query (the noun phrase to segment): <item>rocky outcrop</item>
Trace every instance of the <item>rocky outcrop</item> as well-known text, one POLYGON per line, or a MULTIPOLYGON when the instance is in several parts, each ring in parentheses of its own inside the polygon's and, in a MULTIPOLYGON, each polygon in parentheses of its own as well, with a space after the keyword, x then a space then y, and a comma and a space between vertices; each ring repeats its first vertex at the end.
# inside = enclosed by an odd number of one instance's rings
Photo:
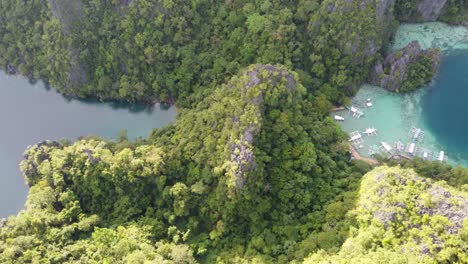
POLYGON ((123 6, 127 7, 132 1, 133 0, 120 0, 120 5, 123 6))
MULTIPOLYGON (((60 23, 61 30, 63 35, 67 36, 75 32, 79 31, 79 26, 83 17, 83 4, 82 0, 48 0, 50 9, 52 14, 60 23)), ((80 52, 73 45, 69 45, 68 49, 70 50, 70 66, 68 74, 67 87, 70 90, 80 88, 87 83, 88 79, 85 68, 80 61, 80 52)))
POLYGON ((81 0, 48 0, 50 9, 53 16, 60 22, 61 28, 63 33, 66 34, 70 33, 73 29, 73 27, 79 24, 80 19, 82 15, 82 5, 83 5, 81 0))
POLYGON ((376 7, 376 14, 375 14, 379 23, 384 23, 382 22, 390 21, 394 19, 393 12, 392 12, 395 2, 395 0, 381 0, 377 2, 376 7))
POLYGON ((419 63, 421 57, 426 56, 430 57, 432 62, 431 68, 435 73, 440 65, 441 55, 438 50, 422 50, 421 47, 417 41, 413 41, 404 48, 390 54, 381 62, 376 64, 370 76, 371 84, 383 87, 391 91, 398 91, 407 80, 408 68, 415 63, 419 63))
POLYGON ((441 19, 445 22, 452 24, 467 24, 466 17, 463 16, 467 11, 467 5, 461 1, 435 0, 399 0, 395 6, 396 12, 398 15, 398 20, 405 22, 431 22, 441 20, 441 19))
POLYGON ((361 24, 363 31, 355 35, 355 31, 349 28, 346 34, 350 35, 344 38, 349 40, 344 43, 343 49, 345 53, 348 53, 354 57, 354 63, 362 63, 366 62, 368 58, 376 55, 381 49, 386 39, 387 39, 394 33, 392 26, 394 19, 393 8, 396 0, 382 0, 374 1, 368 0, 360 1, 338 0, 334 3, 329 5, 327 8, 330 13, 342 14, 342 16, 366 17, 366 19, 353 24, 361 24), (365 33, 367 35, 360 35, 365 33))
POLYGON ((422 0, 418 5, 418 11, 420 16, 423 21, 435 21, 439 19, 443 12, 446 5, 448 1, 446 0, 422 0))
POLYGON ((72 61, 70 70, 68 74, 68 87, 71 88, 80 88, 87 83, 88 79, 87 74, 85 68, 80 62, 79 56, 79 52, 71 47, 72 51, 72 55, 71 60, 72 61))
MULTIPOLYGON (((250 122, 244 130, 240 139, 236 139, 231 145, 230 161, 232 172, 235 177, 236 188, 242 189, 246 183, 247 180, 245 176, 249 171, 257 167, 253 150, 254 139, 255 135, 258 130, 258 124, 250 122)), ((287 89, 292 92, 296 88, 297 84, 293 75, 285 69, 272 65, 258 65, 246 72, 248 79, 243 87, 244 89, 248 90, 263 83, 267 83, 273 86, 281 82, 284 82, 287 89)), ((249 102, 258 107, 264 102, 264 94, 261 92, 249 102)), ((233 117, 232 119, 237 125, 235 126, 242 126, 239 117, 233 117)))
POLYGON ((63 148, 64 146, 60 143, 56 141, 46 140, 36 144, 32 146, 28 146, 26 151, 23 155, 24 159, 25 160, 21 161, 20 168, 23 173, 25 177, 26 182, 30 188, 42 179, 42 175, 38 169, 40 164, 44 161, 50 159, 49 149, 54 148, 63 148))
POLYGON ((297 86, 296 81, 293 75, 283 68, 278 67, 273 65, 257 65, 253 70, 246 72, 250 80, 246 86, 246 87, 250 88, 261 83, 262 81, 266 81, 272 85, 276 84, 284 79, 286 82, 286 87, 291 91, 297 86), (258 76, 261 71, 267 71, 267 76, 262 77, 258 76))
POLYGON ((426 215, 430 216, 439 215, 446 217, 452 224, 445 229, 451 234, 456 234, 462 227, 463 229, 464 222, 468 217, 468 199, 465 198, 459 195, 453 195, 447 190, 442 187, 431 184, 429 184, 427 189, 427 193, 429 193, 432 198, 432 203, 430 206, 424 205, 422 201, 418 201, 419 211, 419 215, 426 215))
MULTIPOLYGON (((451 223, 446 225, 446 231, 450 234, 457 234, 459 230, 463 228, 464 220, 468 218, 468 198, 461 195, 453 194, 451 190, 433 183, 429 180, 418 176, 408 171, 401 170, 397 173, 393 173, 379 167, 380 173, 375 173, 373 179, 376 185, 380 185, 375 194, 379 197, 387 197, 392 188, 397 189, 404 189, 416 184, 421 188, 422 193, 414 195, 412 202, 415 206, 409 206, 407 202, 400 201, 390 204, 376 202, 379 209, 373 212, 373 217, 379 220, 386 228, 390 228, 391 224, 403 218, 406 222, 408 216, 401 213, 411 209, 418 215, 422 217, 426 215, 430 217, 437 216, 445 217, 451 223), (386 184, 391 183, 391 186, 386 184), (395 210, 388 210, 393 208, 395 210)), ((421 228, 421 225, 413 225, 412 228, 421 228)))
POLYGON ((466 232, 468 225, 468 193, 459 190, 449 186, 444 182, 437 182, 418 176, 413 170, 383 166, 374 169, 362 178, 358 201, 354 210, 348 214, 355 217, 356 222, 350 235, 343 244, 339 252, 328 255, 321 253, 314 254, 305 263, 311 264, 342 263, 455 263, 459 260, 466 259, 468 248, 466 241, 466 232))

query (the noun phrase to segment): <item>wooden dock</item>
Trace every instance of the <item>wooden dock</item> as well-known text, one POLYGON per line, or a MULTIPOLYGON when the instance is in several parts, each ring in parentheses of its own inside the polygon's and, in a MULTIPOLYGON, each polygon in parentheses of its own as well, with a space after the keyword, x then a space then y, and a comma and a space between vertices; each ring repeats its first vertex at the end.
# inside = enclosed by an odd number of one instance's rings
POLYGON ((341 107, 336 107, 331 109, 330 111, 331 113, 336 112, 342 111, 347 109, 343 106, 339 106, 341 107))
POLYGON ((358 160, 364 161, 365 162, 372 166, 378 166, 380 163, 375 159, 365 157, 361 156, 357 150, 352 146, 350 144, 350 151, 353 159, 358 160))

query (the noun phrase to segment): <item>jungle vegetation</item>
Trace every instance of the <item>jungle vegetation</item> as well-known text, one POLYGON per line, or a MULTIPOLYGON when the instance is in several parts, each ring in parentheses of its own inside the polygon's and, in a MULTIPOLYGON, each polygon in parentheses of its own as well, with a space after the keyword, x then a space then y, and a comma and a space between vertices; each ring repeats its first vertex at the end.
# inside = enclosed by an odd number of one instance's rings
MULTIPOLYGON (((129 141, 123 136, 114 142, 90 136, 75 142, 44 141, 26 150, 20 167, 30 188, 25 210, 0 222, 0 263, 302 263, 333 263, 350 260, 391 260, 395 263, 419 262, 466 263, 467 221, 452 232, 445 231, 454 224, 444 214, 420 215, 414 197, 435 186, 443 186, 453 196, 467 197, 468 170, 416 160, 398 166, 416 170, 384 167, 374 170, 363 162, 350 160, 347 136, 329 116, 329 109, 346 101, 368 77, 371 67, 382 58, 402 15, 402 2, 383 10, 379 1, 311 0, 212 1, 203 0, 0 0, 0 64, 7 72, 44 80, 66 96, 135 102, 176 101, 180 114, 174 124, 153 131, 147 139, 129 141), (395 211, 395 219, 379 222, 373 215, 387 209, 395 211), (428 247, 416 252, 401 251, 419 241, 428 247), (379 195, 380 184, 390 190, 379 195), (381 181, 373 182, 377 174, 383 174, 381 181), (446 242, 448 247, 440 248, 438 241, 446 242), (407 206, 406 211, 395 205, 401 203, 407 206)), ((437 205, 443 198, 433 201, 426 196, 420 198, 428 206, 437 205)), ((459 14, 464 2, 452 1, 459 14)))

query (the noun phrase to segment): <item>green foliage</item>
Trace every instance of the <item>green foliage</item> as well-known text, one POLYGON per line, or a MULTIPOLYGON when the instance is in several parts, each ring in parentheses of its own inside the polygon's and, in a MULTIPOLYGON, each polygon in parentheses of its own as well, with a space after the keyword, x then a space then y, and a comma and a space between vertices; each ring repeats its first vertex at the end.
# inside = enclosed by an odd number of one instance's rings
POLYGON ((337 254, 330 255, 323 251, 315 254, 306 259, 305 263, 450 263, 466 263, 468 259, 467 250, 468 242, 464 236, 468 223, 464 218, 467 208, 468 194, 440 184, 418 177, 413 171, 397 168, 381 167, 369 173, 363 178, 357 208, 352 212, 357 220, 357 226, 351 229, 351 235, 343 245, 337 254))
POLYGON ((398 20, 403 21, 409 21, 420 22, 420 17, 418 9, 418 4, 421 2, 418 0, 396 0, 395 7, 395 14, 398 20))
POLYGON ((440 20, 444 22, 455 24, 463 24, 468 18, 468 1, 466 0, 448 0, 445 9, 445 11, 442 16, 440 20))
POLYGON ((322 90, 324 95, 336 102, 344 101, 344 94, 350 94, 367 76, 367 71, 372 65, 385 38, 392 34, 387 21, 368 14, 375 13, 377 3, 369 2, 362 9, 358 1, 327 0, 301 1, 235 1, 223 2, 178 0, 174 1, 144 0, 121 1, 65 0, 40 0, 28 1, 4 0, 0 5, 0 13, 6 14, 0 25, 0 65, 29 77, 45 79, 65 95, 76 97, 98 97, 103 100, 110 99, 151 102, 157 99, 168 101, 175 98, 179 104, 186 106, 199 101, 213 86, 218 85, 243 68, 255 63, 282 64, 299 71, 312 82, 306 86, 311 90, 322 90), (327 12, 331 5, 337 5, 334 12, 327 12))
POLYGON ((444 181, 451 186, 457 188, 468 190, 468 169, 459 166, 457 167, 453 167, 445 163, 427 161, 417 158, 407 161, 405 161, 400 165, 405 168, 413 168, 421 176, 425 177, 430 178, 436 181, 444 181))
POLYGON ((434 61, 434 53, 438 53, 438 50, 433 50, 425 54, 419 55, 415 61, 409 64, 403 81, 401 87, 398 91, 404 93, 413 91, 429 83, 435 76, 437 67, 433 65, 438 63, 434 61))
MULTIPOLYGON (((132 258, 151 260, 159 258, 175 259, 172 255, 159 253, 158 243, 173 243, 181 252, 185 244, 191 246, 182 253, 190 260, 192 255, 208 262, 212 257, 224 262, 236 258, 248 261, 285 261, 304 257, 316 249, 338 247, 345 238, 350 223, 346 221, 346 212, 351 209, 360 178, 369 168, 348 163, 349 158, 345 135, 331 119, 321 114, 312 103, 303 98, 307 90, 301 85, 298 75, 280 66, 266 65, 252 65, 223 85, 189 111, 182 111, 176 124, 165 129, 155 130, 148 141, 132 144, 123 139, 116 143, 93 138, 83 139, 70 145, 53 142, 44 142, 28 149, 21 165, 31 189, 26 211, 21 215, 6 222, 0 241, 9 241, 25 235, 35 235, 40 230, 33 253, 50 260, 57 251, 78 247, 82 250, 98 242, 107 245, 129 244, 119 234, 123 228, 131 228, 153 247, 144 248, 131 246, 124 250, 103 250, 96 253, 96 261, 132 258), (42 220, 37 227, 27 226, 23 228, 13 219, 26 219, 31 214, 39 214, 42 220), (144 236, 140 230, 149 230, 151 236, 144 236), (55 251, 45 251, 51 246, 55 251)), ((7 244, 0 251, 0 257, 13 262, 26 260, 24 254, 8 254, 13 245, 7 244)), ((73 253, 58 259, 79 260, 79 256, 73 253)))
MULTIPOLYGON (((379 1, 309 0, 288 1, 126 0, 101 1, 95 0, 0 0, 0 65, 10 72, 46 80, 66 96, 151 102, 158 100, 178 102, 180 113, 176 124, 154 131, 147 140, 129 142, 124 130, 116 143, 96 138, 85 138, 74 143, 46 141, 27 149, 21 168, 30 187, 26 208, 19 215, 0 222, 0 263, 194 263, 198 260, 207 263, 283 263, 300 260, 318 250, 308 261, 361 259, 365 261, 395 262, 418 256, 411 253, 402 256, 400 249, 416 235, 403 232, 413 222, 426 224, 425 234, 439 234, 449 246, 441 251, 431 243, 429 250, 441 261, 465 260, 460 251, 468 233, 465 225, 458 237, 443 231, 448 222, 442 217, 424 218, 414 214, 412 197, 421 193, 421 202, 429 208, 438 203, 422 193, 426 185, 417 180, 414 189, 395 184, 390 200, 398 200, 397 194, 403 193, 402 201, 412 206, 406 219, 387 229, 396 239, 385 236, 386 229, 373 221, 371 213, 358 206, 353 215, 348 212, 355 207, 361 176, 371 169, 367 164, 349 161, 347 137, 327 114, 333 104, 343 104, 365 79, 395 29, 391 7, 378 17, 379 1), (330 252, 336 252, 342 248, 337 256, 329 256, 330 252)), ((465 172, 458 169, 424 167, 415 162, 414 166, 425 175, 446 180, 451 184, 465 183, 465 172), (457 175, 464 180, 452 180, 451 175, 457 175)), ((411 86, 428 79, 427 60, 423 59, 410 72, 411 86)), ((361 200, 364 195, 373 201, 372 209, 378 208, 378 202, 368 176, 361 188, 361 200)))

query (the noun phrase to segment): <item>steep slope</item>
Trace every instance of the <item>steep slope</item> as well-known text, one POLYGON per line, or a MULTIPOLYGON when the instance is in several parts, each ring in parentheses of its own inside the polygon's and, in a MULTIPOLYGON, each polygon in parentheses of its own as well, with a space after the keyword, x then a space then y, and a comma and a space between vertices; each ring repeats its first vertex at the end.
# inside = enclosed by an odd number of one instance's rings
MULTIPOLYGON (((177 126, 168 133, 164 130, 155 132, 152 137, 157 142, 162 142, 168 149, 167 173, 170 179, 177 179, 185 183, 187 188, 197 192, 186 206, 186 214, 198 214, 197 225, 216 226, 209 234, 211 239, 231 245, 223 250, 233 251, 225 258, 242 257, 246 249, 248 256, 255 252, 275 257, 285 253, 280 245, 292 240, 302 240, 308 236, 307 230, 321 231, 322 216, 317 216, 316 223, 307 223, 311 213, 333 201, 333 194, 341 188, 352 189, 352 185, 344 187, 341 181, 355 182, 359 172, 347 166, 347 147, 343 142, 346 138, 329 118, 323 120, 321 97, 315 98, 316 106, 302 98, 305 92, 296 74, 280 66, 264 65, 253 65, 215 91, 192 110, 181 115, 177 126), (238 242, 247 237, 247 248, 238 242), (328 190, 321 193, 314 191, 316 187, 328 190), (233 236, 238 236, 238 240, 232 240, 233 236)), ((183 218, 178 218, 180 224, 192 230, 198 228, 183 218)), ((341 226, 331 228, 330 238, 337 233, 341 226)), ((337 204, 342 205, 342 196, 337 195, 337 204)), ((290 249, 291 253, 298 249, 298 245, 290 249)))
POLYGON ((383 62, 376 64, 371 74, 371 83, 378 86, 385 88, 391 91, 402 92, 409 92, 417 89, 430 82, 437 72, 441 62, 441 53, 438 49, 422 50, 417 41, 413 41, 404 48, 388 55, 383 62))
POLYGON ((425 22, 441 20, 442 21, 455 24, 466 24, 468 17, 468 2, 465 0, 456 1, 458 0, 396 0, 396 8, 395 12, 398 19, 405 22, 425 22))
POLYGON ((319 90, 331 100, 341 102, 368 78, 369 71, 382 54, 382 48, 388 44, 398 24, 393 10, 403 10, 406 4, 389 0, 354 1, 340 0, 310 1, 255 1, 247 0, 223 2, 178 0, 174 1, 146 0, 124 1, 58 0, 38 0, 30 1, 4 0, 0 5, 0 13, 5 14, 0 20, 0 65, 8 69, 10 73, 19 73, 34 78, 44 79, 66 96, 151 102, 157 99, 168 101, 175 99, 185 106, 199 102, 201 98, 241 69, 255 63, 283 64, 300 73, 305 86, 312 91, 319 90))
MULTIPOLYGON (((352 167, 348 162, 346 136, 332 120, 318 113, 322 106, 319 97, 315 99, 318 108, 301 97, 306 93, 296 74, 281 66, 265 65, 252 65, 218 88, 190 111, 183 111, 175 125, 154 132, 148 141, 115 143, 93 138, 84 139, 72 144, 64 142, 43 142, 28 149, 21 167, 31 188, 25 211, 3 223, 0 229, 0 263, 53 260, 57 262, 76 261, 119 262, 138 255, 143 259, 152 260, 163 258, 176 261, 171 251, 180 252, 190 263, 193 255, 200 259, 221 259, 262 257, 264 261, 273 262, 279 259, 283 262, 311 252, 317 246, 295 244, 326 227, 325 219, 329 214, 318 212, 329 205, 339 209, 330 211, 334 218, 341 219, 351 204, 344 201, 344 196, 353 197, 354 188, 366 167, 352 167), (130 247, 123 251, 99 251, 99 242, 105 248, 125 243, 129 231, 136 236, 130 247)), ((346 226, 334 225, 327 228, 332 245, 340 244, 346 231, 346 226)))
POLYGON ((468 263, 468 194, 447 186, 442 182, 435 183, 430 180, 420 177, 412 170, 396 168, 380 167, 367 174, 362 180, 360 195, 356 208, 353 212, 359 224, 351 231, 351 235, 336 255, 328 255, 321 251, 307 259, 304 263, 449 263, 468 263))

